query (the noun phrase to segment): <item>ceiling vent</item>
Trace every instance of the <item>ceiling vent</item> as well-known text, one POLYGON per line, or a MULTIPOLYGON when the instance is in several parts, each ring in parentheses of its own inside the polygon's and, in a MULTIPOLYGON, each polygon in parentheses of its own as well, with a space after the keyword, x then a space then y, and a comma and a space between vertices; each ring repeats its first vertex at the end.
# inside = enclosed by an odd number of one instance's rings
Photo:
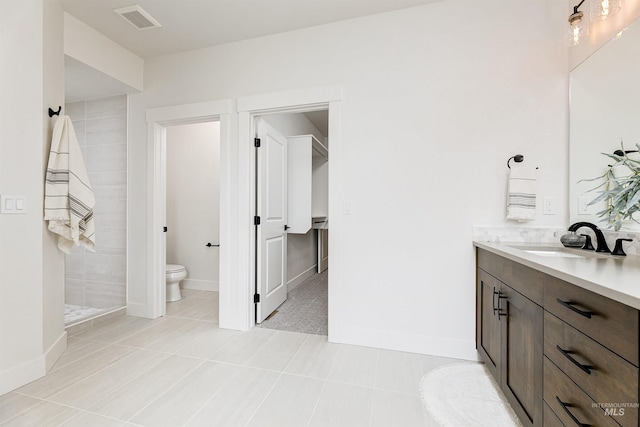
POLYGON ((157 20, 156 20, 147 12, 138 5, 133 5, 125 7, 122 8, 114 9, 114 12, 122 16, 126 20, 138 29, 141 30, 153 28, 162 26, 157 20))

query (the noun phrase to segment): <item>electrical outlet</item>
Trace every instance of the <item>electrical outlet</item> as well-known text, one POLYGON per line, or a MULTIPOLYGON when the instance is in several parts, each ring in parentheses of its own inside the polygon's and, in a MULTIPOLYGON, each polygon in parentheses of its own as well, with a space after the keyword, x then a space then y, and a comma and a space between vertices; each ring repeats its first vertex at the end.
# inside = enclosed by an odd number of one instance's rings
POLYGON ((556 213, 556 201, 554 197, 545 197, 543 200, 543 215, 555 215, 556 213))

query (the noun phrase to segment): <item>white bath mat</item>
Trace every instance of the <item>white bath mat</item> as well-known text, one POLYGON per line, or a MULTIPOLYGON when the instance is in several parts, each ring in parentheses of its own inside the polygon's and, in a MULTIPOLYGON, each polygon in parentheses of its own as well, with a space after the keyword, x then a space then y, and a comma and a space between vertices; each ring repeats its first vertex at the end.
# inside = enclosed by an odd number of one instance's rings
POLYGON ((446 365, 432 370, 423 377, 420 384, 421 396, 433 424, 442 427, 484 427, 488 426, 499 427, 518 427, 522 425, 502 394, 494 380, 483 365, 479 363, 465 363, 446 365))

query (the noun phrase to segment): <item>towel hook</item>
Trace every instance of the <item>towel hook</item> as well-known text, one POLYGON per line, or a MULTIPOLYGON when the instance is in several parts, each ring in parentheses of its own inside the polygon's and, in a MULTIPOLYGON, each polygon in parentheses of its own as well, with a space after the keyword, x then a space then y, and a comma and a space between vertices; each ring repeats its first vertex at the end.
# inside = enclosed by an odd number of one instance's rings
POLYGON ((520 154, 517 154, 508 159, 507 164, 507 165, 510 170, 510 161, 513 160, 517 163, 519 163, 523 161, 524 160, 524 156, 520 154))
POLYGON ((57 112, 53 110, 50 107, 48 110, 49 117, 53 117, 55 115, 60 115, 61 110, 62 106, 59 106, 58 110, 57 112))

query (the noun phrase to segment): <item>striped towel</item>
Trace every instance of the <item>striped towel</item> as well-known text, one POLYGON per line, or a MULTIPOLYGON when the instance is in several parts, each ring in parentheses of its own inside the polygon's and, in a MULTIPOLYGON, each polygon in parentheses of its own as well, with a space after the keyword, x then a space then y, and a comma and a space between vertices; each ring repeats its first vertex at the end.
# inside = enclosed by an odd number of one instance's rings
POLYGON ((58 235, 58 246, 64 253, 69 253, 74 244, 81 245, 91 251, 95 252, 95 227, 93 217, 93 211, 95 204, 95 198, 89 181, 84 162, 71 120, 68 116, 58 118, 54 126, 51 147, 46 174, 45 189, 44 218, 48 222, 48 229, 58 235))
POLYGON ((508 182, 507 199, 507 219, 523 222, 529 220, 534 220, 536 216, 537 171, 535 168, 519 167, 513 167, 510 171, 508 182))

